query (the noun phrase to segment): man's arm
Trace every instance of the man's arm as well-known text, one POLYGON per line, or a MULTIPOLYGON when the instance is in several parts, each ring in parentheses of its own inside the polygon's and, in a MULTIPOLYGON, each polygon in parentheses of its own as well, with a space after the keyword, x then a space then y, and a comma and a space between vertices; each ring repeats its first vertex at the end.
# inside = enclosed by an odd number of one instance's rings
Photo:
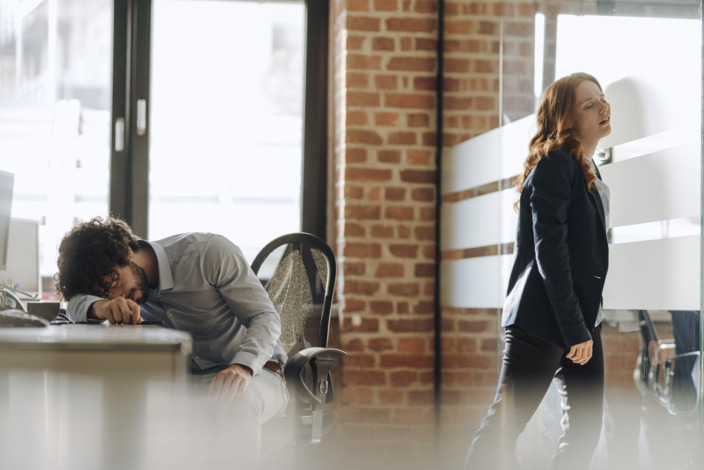
POLYGON ((238 247, 222 236, 213 236, 208 242, 204 255, 204 272, 210 283, 217 289, 232 311, 247 329, 247 335, 230 361, 231 366, 221 372, 211 383, 211 394, 226 400, 245 392, 252 375, 261 374, 262 366, 272 358, 281 332, 280 318, 264 289, 238 247))
POLYGON ((280 318, 261 283, 251 269, 240 249, 226 238, 214 235, 208 242, 204 256, 204 272, 209 281, 219 292, 231 310, 247 329, 247 336, 229 363, 243 365, 250 368, 255 376, 260 373, 263 365, 272 358, 281 332, 280 318))
POLYGON ((140 308, 136 303, 129 299, 120 298, 109 300, 94 296, 81 294, 74 297, 69 301, 67 309, 67 315, 73 322, 90 322, 92 319, 101 322, 106 320, 111 324, 136 324, 141 323, 140 308))
POLYGON ((104 300, 100 297, 89 295, 80 294, 71 298, 67 306, 67 316, 74 322, 87 322, 91 318, 88 313, 93 303, 104 300))

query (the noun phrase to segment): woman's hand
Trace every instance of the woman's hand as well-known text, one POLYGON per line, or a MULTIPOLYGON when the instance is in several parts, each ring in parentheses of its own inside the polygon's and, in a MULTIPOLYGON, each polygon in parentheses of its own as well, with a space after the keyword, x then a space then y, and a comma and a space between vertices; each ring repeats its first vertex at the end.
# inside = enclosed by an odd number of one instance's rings
POLYGON ((592 339, 587 341, 571 346, 569 353, 565 356, 574 362, 574 363, 582 365, 586 364, 592 357, 593 343, 592 339))

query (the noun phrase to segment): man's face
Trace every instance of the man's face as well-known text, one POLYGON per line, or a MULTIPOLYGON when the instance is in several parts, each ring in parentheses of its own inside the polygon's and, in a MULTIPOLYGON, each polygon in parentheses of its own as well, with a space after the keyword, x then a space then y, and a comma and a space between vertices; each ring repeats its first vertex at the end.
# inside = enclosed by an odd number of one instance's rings
POLYGON ((133 301, 140 305, 144 304, 148 298, 149 290, 145 271, 138 265, 134 261, 130 261, 128 265, 117 269, 118 275, 118 279, 111 287, 109 293, 109 298, 114 299, 122 297, 133 301))

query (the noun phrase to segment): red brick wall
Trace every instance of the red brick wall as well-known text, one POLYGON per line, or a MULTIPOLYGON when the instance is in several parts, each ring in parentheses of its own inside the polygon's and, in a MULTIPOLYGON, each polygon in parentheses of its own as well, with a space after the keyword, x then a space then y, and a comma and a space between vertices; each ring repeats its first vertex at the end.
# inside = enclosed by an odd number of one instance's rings
MULTIPOLYGON (((435 220, 435 83, 437 72, 437 14, 435 1, 348 0, 335 3, 335 137, 337 220, 337 252, 341 270, 339 294, 344 306, 340 345, 351 354, 342 364, 341 423, 339 433, 377 456, 389 456, 392 448, 420 458, 434 441, 433 376, 433 316, 435 220)), ((446 149, 499 125, 501 23, 505 8, 502 2, 451 2, 446 2, 443 137, 446 149)), ((462 449, 494 393, 497 376, 499 333, 496 310, 444 309, 443 314, 443 406, 441 416, 445 436, 462 449)), ((521 26, 516 43, 525 40, 527 27, 521 26)), ((517 46, 512 49, 519 56, 523 51, 517 46)))
POLYGON ((447 1, 445 8, 445 41, 443 143, 448 149, 463 141, 494 128, 499 126, 499 100, 501 63, 499 54, 501 45, 500 31, 502 2, 467 2, 447 1))
POLYGON ((407 456, 428 454, 434 437, 433 398, 433 306, 434 288, 436 140, 437 2, 428 0, 347 0, 334 3, 334 66, 337 254, 341 277, 337 293, 344 306, 340 335, 341 347, 349 353, 341 366, 340 423, 337 434, 356 458, 393 462, 401 452, 407 456))

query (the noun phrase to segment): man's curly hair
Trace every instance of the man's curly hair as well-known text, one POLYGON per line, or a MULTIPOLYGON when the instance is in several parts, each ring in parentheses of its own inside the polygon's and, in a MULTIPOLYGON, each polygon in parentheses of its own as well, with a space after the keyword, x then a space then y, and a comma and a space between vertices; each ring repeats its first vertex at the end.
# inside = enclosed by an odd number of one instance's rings
POLYGON ((97 217, 86 222, 80 223, 64 236, 59 247, 58 272, 55 278, 55 287, 60 297, 67 301, 79 294, 87 294, 107 298, 110 288, 118 279, 117 269, 129 265, 129 249, 136 251, 139 247, 138 242, 139 238, 134 235, 126 222, 112 217, 105 218, 97 217))

